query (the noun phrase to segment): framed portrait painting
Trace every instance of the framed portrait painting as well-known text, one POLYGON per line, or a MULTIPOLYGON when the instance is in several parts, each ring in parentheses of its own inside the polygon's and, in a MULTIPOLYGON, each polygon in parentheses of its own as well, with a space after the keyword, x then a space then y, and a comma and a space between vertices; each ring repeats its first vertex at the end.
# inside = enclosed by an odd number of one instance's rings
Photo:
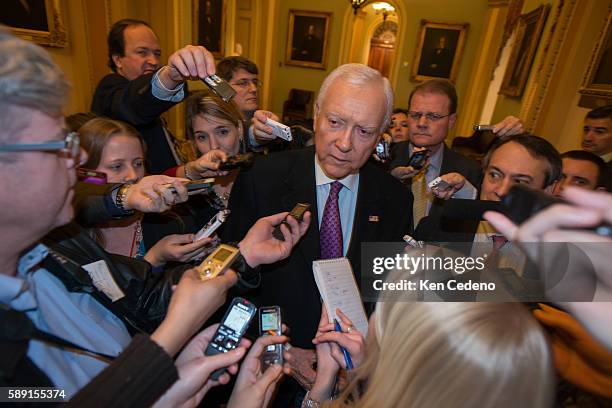
POLYGON ((224 58, 224 40, 226 13, 225 14, 226 0, 193 0, 193 20, 194 39, 197 44, 205 47, 217 58, 224 58))
POLYGON ((59 47, 65 47, 67 44, 67 37, 63 17, 63 13, 60 0, 4 0, 2 3, 2 11, 0 14, 0 23, 8 26, 17 36, 44 46, 59 47))
MULTIPOLYGON (((612 10, 608 15, 605 25, 600 33, 590 59, 588 67, 579 92, 583 95, 601 99, 603 99, 603 103, 611 103, 612 95, 612 10)), ((590 104, 586 107, 595 108, 599 104, 590 104)))
POLYGON ((509 96, 520 97, 523 93, 542 33, 550 9, 550 5, 543 5, 528 13, 520 16, 518 22, 515 40, 509 59, 508 63, 499 93, 509 96))
POLYGON ((327 52, 332 13, 330 12, 321 12, 294 10, 290 10, 289 14, 288 35, 285 61, 286 65, 290 65, 322 69, 326 69, 327 59, 327 52))
POLYGON ((443 78, 455 82, 465 43, 467 32, 469 28, 469 23, 448 23, 425 20, 421 20, 421 25, 418 36, 417 41, 411 79, 414 81, 422 81, 434 78, 443 78))

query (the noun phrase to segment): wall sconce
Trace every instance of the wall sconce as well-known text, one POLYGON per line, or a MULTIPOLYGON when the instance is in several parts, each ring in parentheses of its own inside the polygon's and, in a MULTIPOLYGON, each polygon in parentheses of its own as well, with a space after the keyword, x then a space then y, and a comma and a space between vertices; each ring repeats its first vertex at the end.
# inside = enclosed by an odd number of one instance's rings
POLYGON ((350 3, 356 16, 357 12, 359 9, 367 0, 349 0, 350 3))
POLYGON ((389 15, 394 15, 395 8, 389 4, 385 2, 377 2, 372 4, 372 8, 375 10, 376 14, 382 14, 383 16, 383 21, 384 23, 389 15))

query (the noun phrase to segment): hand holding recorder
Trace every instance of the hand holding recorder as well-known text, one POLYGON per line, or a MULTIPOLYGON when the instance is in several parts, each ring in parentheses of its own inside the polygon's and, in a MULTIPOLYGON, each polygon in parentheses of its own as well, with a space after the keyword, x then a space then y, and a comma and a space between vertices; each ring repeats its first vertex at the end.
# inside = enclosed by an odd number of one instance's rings
POLYGON ((217 149, 207 152, 196 160, 189 162, 182 166, 179 166, 176 173, 178 177, 184 177, 191 180, 195 180, 215 176, 228 174, 225 172, 219 172, 222 163, 228 159, 228 155, 224 151, 217 149))
POLYGON ((263 110, 256 110, 251 121, 252 123, 251 128, 258 144, 266 144, 277 137, 273 134, 273 128, 267 124, 268 119, 271 119, 275 121, 279 120, 278 116, 272 112, 263 110))
POLYGON ((258 338, 249 351, 241 366, 232 394, 228 403, 228 408, 256 408, 268 406, 279 381, 283 377, 283 372, 288 373, 289 367, 276 364, 266 369, 262 368, 262 356, 267 348, 276 343, 279 347, 288 340, 286 336, 266 336, 258 338))
POLYGON ((164 86, 168 89, 174 89, 179 85, 189 79, 194 80, 203 79, 215 74, 215 63, 213 55, 203 46, 188 45, 176 51, 169 57, 167 65, 161 68, 159 72, 159 78, 164 86))
POLYGON ((400 166, 396 167, 391 171, 391 175, 395 177, 401 181, 404 181, 413 177, 420 173, 424 169, 426 168, 429 163, 429 158, 430 152, 425 148, 421 148, 415 147, 412 154, 409 159, 407 164, 404 166, 400 166))
POLYGON ((183 346, 202 326, 207 319, 225 302, 228 290, 237 283, 238 278, 235 272, 230 269, 213 279, 201 281, 198 270, 194 268, 186 271, 175 288, 165 318, 151 337, 163 347, 170 356, 174 356, 183 346))
POLYGON ((438 177, 428 184, 431 192, 437 197, 444 200, 450 199, 456 192, 462 189, 465 184, 466 180, 464 176, 459 173, 453 172, 442 175, 438 177))
POLYGON ((240 243, 240 250, 250 268, 254 268, 262 264, 270 264, 286 258, 290 255, 292 249, 306 232, 309 226, 311 218, 311 214, 308 210, 304 215, 302 221, 298 223, 298 221, 292 217, 287 217, 287 212, 277 214, 267 217, 260 218, 249 230, 244 238, 240 243), (284 239, 283 241, 279 240, 273 236, 274 229, 279 226, 284 239), (282 224, 284 220, 288 225, 282 224))
POLYGON ((166 211, 176 204, 186 201, 188 198, 188 192, 185 183, 190 180, 160 175, 155 175, 151 176, 147 176, 138 182, 134 184, 125 185, 117 191, 117 196, 121 195, 124 210, 135 210, 147 213, 162 212, 166 211))
POLYGON ((179 379, 156 403, 153 407, 198 406, 210 388, 220 384, 227 384, 231 378, 228 374, 224 374, 215 381, 210 378, 211 374, 216 370, 227 367, 228 373, 235 375, 238 371, 238 363, 244 356, 250 344, 248 340, 242 339, 238 347, 231 351, 213 356, 203 356, 202 351, 209 345, 218 327, 218 323, 207 328, 195 336, 181 352, 175 362, 179 375, 179 379))

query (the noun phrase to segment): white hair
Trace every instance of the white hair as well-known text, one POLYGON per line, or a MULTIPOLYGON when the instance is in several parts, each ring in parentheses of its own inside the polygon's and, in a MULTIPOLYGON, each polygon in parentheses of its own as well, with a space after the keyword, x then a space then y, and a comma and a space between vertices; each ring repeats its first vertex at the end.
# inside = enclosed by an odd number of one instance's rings
MULTIPOLYGON (((390 122, 393 108, 393 92, 389 80, 376 70, 363 64, 353 63, 342 65, 332 71, 325 79, 319 91, 316 102, 319 107, 323 104, 329 88, 335 81, 341 79, 347 83, 357 86, 361 86, 375 84, 378 82, 382 85, 385 97, 385 114, 383 120, 378 129, 381 133, 385 130, 390 122)), ((363 96, 367 98, 368 94, 363 96)))
POLYGON ((5 27, 0 25, 0 144, 13 139, 16 128, 21 128, 25 119, 16 116, 13 108, 18 107, 33 109, 51 116, 59 116, 68 97, 69 85, 62 71, 52 60, 48 53, 41 47, 16 37, 5 27))

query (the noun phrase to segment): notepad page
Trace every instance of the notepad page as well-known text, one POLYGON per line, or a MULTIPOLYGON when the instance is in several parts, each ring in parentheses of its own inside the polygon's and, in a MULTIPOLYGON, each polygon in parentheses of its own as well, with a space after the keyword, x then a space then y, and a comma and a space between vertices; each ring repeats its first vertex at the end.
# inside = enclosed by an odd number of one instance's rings
POLYGON ((357 329, 366 337, 367 335, 368 321, 363 306, 360 294, 354 277, 350 263, 347 258, 338 258, 334 259, 313 261, 313 272, 315 280, 321 296, 326 305, 328 316, 332 316, 332 323, 334 317, 341 321, 334 311, 338 308, 349 317, 357 329))

